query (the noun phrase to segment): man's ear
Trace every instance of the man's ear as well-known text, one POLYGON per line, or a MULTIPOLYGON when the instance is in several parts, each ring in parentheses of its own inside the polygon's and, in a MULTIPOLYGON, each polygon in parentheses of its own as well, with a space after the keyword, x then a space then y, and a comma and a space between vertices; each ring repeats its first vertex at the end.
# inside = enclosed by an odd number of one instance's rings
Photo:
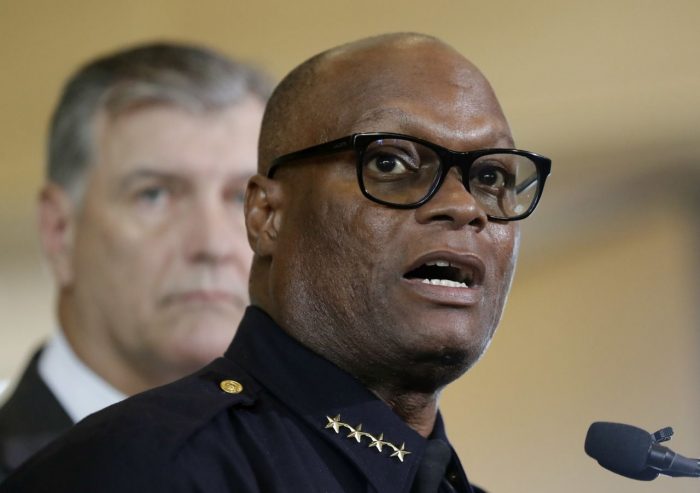
POLYGON ((63 287, 72 283, 74 274, 73 267, 73 254, 76 214, 76 205, 73 200, 63 188, 55 184, 46 184, 39 193, 39 232, 41 247, 59 286, 63 287))
POLYGON ((245 219, 249 243, 255 254, 261 257, 271 256, 274 252, 281 224, 282 214, 283 191, 280 183, 258 174, 253 176, 248 183, 245 198, 245 219))

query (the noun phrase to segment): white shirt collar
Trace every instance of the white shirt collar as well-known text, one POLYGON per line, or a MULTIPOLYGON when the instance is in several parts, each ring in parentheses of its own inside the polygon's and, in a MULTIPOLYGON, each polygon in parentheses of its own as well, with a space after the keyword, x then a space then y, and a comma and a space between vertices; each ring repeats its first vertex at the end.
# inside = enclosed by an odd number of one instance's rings
POLYGON ((88 415, 124 399, 126 395, 117 390, 90 369, 77 357, 64 336, 61 330, 58 330, 45 346, 38 363, 38 370, 41 377, 64 409, 74 422, 78 422, 88 415))

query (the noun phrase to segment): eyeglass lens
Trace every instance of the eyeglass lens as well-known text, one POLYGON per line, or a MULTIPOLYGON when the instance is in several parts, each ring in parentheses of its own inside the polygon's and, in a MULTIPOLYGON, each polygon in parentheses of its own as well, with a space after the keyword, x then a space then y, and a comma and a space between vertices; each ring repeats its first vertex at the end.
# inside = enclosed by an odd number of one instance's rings
MULTIPOLYGON (((361 154, 361 167, 363 184, 367 193, 376 199, 396 205, 409 205, 422 201, 433 189, 440 178, 442 166, 440 157, 435 150, 420 143, 408 140, 392 138, 372 141, 361 154)), ((494 153, 481 156, 471 164, 466 185, 470 193, 489 216, 504 218, 513 218, 521 215, 528 211, 537 197, 538 189, 538 173, 536 164, 529 157, 511 153, 494 153)))

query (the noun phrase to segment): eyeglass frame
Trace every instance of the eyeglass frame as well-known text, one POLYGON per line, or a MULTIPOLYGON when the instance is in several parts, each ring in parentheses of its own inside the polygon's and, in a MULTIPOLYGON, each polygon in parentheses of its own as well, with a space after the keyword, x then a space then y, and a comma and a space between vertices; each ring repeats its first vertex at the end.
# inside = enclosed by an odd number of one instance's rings
POLYGON ((538 186, 534 200, 524 213, 513 217, 502 217, 486 214, 489 219, 501 221, 514 221, 523 219, 532 214, 538 204, 543 192, 545 182, 551 171, 551 159, 533 152, 512 148, 491 148, 460 152, 452 150, 431 142, 405 134, 381 132, 352 133, 351 135, 282 155, 273 160, 267 173, 267 177, 272 179, 277 169, 282 165, 314 157, 334 154, 354 149, 356 156, 356 169, 358 184, 363 195, 373 202, 399 209, 415 209, 428 202, 439 190, 451 168, 458 166, 462 173, 462 182, 467 192, 471 194, 468 182, 469 170, 477 159, 486 155, 497 154, 509 154, 527 157, 534 163, 537 172, 538 186), (402 139, 422 145, 434 151, 440 160, 438 178, 421 200, 408 204, 398 204, 380 199, 370 194, 366 189, 362 175, 363 155, 370 143, 382 139, 402 139))

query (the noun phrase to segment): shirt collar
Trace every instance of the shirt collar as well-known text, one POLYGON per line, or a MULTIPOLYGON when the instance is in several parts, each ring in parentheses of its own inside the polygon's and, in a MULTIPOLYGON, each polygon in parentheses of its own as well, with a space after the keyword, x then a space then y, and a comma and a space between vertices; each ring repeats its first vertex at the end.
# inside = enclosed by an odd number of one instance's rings
MULTIPOLYGON (((288 335, 263 311, 255 307, 249 307, 234 339, 225 356, 244 368, 269 391, 357 466, 378 491, 409 491, 426 445, 426 440, 412 429, 381 400, 356 379, 329 361, 313 352, 288 335)), ((432 437, 446 439, 442 421, 439 415, 432 437)))
POLYGON ((118 391, 84 364, 73 351, 61 330, 57 330, 54 335, 48 342, 43 350, 38 363, 39 374, 73 422, 78 422, 88 415, 124 399, 126 395, 118 391))

